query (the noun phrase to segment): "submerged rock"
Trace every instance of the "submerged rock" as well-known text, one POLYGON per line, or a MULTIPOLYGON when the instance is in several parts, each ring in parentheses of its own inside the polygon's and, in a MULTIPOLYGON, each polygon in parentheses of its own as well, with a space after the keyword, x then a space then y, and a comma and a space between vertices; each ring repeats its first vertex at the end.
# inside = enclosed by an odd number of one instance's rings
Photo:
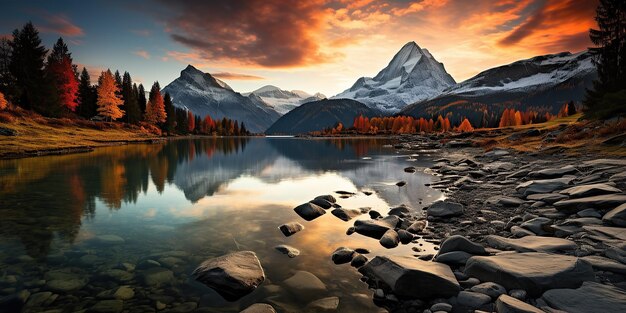
POLYGON ((301 300, 310 301, 315 299, 319 299, 320 294, 324 293, 328 290, 326 286, 318 277, 311 273, 306 271, 297 271, 294 275, 284 281, 283 280, 283 284, 289 292, 293 294, 301 300))
POLYGON ((459 216, 463 214, 464 210, 463 205, 455 202, 443 201, 438 201, 429 206, 426 213, 430 216, 443 218, 448 217, 459 216))
POLYGON ((315 219, 327 213, 326 212, 322 207, 312 203, 305 203, 294 208, 294 210, 299 216, 308 221, 314 220, 315 219))
POLYGON ((160 286, 164 285, 171 284, 174 279, 173 271, 160 267, 153 267, 143 272, 142 276, 144 284, 150 286, 160 286))
POLYGON ((527 291, 533 296, 538 296, 545 290, 557 288, 575 288, 579 286, 585 281, 592 281, 596 278, 590 264, 576 257, 534 252, 522 253, 503 254, 492 256, 475 256, 469 259, 465 268, 465 274, 477 278, 482 281, 490 281, 498 283, 508 289, 522 289, 527 291))
POLYGON ((254 291, 265 279, 265 275, 260 263, 255 253, 251 251, 239 251, 219 257, 209 259, 203 262, 192 274, 197 280, 214 289, 228 301, 234 301, 254 291))
POLYGON ((75 268, 61 268, 63 269, 54 270, 50 271, 45 274, 46 283, 46 287, 51 290, 55 292, 69 292, 81 289, 87 284, 89 280, 85 272, 79 269, 75 268))
POLYGON ((563 311, 571 313, 602 312, 626 312, 626 291, 616 287, 605 285, 589 281, 583 283, 581 287, 576 289, 554 289, 546 291, 541 298, 551 307, 563 311))
POLYGON ((449 266, 440 263, 424 261, 415 258, 395 256, 377 256, 364 266, 359 269, 362 274, 372 280, 384 284, 392 290, 395 295, 404 297, 413 298, 430 299, 440 297, 446 298, 454 296, 460 291, 460 287, 456 279, 449 266))
POLYGON ((279 227, 280 231, 287 237, 288 237, 304 229, 305 227, 301 224, 297 222, 290 222, 292 223, 287 223, 280 226, 279 227))

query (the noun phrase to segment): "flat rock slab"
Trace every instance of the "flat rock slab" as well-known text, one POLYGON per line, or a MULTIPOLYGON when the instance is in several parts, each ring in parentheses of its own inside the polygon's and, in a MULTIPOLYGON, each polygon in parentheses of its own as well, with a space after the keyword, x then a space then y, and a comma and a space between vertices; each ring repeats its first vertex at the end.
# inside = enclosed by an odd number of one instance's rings
POLYGON ((518 198, 506 196, 493 196, 486 200, 485 204, 497 205, 501 206, 514 207, 524 204, 524 201, 518 198))
POLYGON ((567 211, 576 212, 585 209, 589 208, 602 209, 612 209, 626 202, 626 195, 620 194, 609 194, 607 195, 601 195, 589 197, 572 199, 566 200, 562 200, 554 203, 555 209, 567 211))
POLYGON ((602 241, 613 242, 620 242, 626 241, 626 228, 616 227, 610 227, 594 225, 587 225, 582 228, 592 235, 594 239, 602 241))
POLYGON ((572 198, 578 198, 587 197, 606 194, 619 193, 621 192, 621 190, 611 185, 602 183, 596 184, 582 185, 569 188, 561 191, 560 193, 568 196, 572 198))
POLYGON ((458 251, 463 251, 475 255, 484 255, 488 254, 483 246, 477 243, 473 242, 467 238, 460 235, 454 235, 446 238, 440 245, 439 254, 444 254, 449 252, 458 251))
POLYGON ((570 240, 552 237, 532 236, 527 236, 520 238, 507 238, 495 235, 490 235, 486 237, 487 244, 494 248, 502 250, 514 250, 520 252, 550 252, 569 251, 577 249, 576 243, 570 240))
POLYGON ((535 252, 521 253, 502 254, 493 256, 475 256, 469 259, 465 268, 465 274, 477 278, 481 281, 489 281, 497 283, 503 286, 508 290, 515 289, 524 289, 532 296, 540 296, 544 290, 559 288, 577 288, 585 281, 593 281, 595 277, 592 266, 588 263, 576 257, 535 252))
POLYGON ((527 303, 513 297, 504 294, 497 298, 495 305, 497 313, 544 313, 544 311, 533 306, 527 303))
POLYGON ((199 281, 212 288, 229 301, 234 301, 254 291, 265 279, 265 275, 260 263, 255 253, 251 251, 240 251, 229 254, 204 261, 199 267, 195 269, 192 275, 199 281))
POLYGON ((605 312, 626 312, 626 291, 615 287, 601 284, 594 282, 585 282, 580 288, 574 289, 555 289, 546 291, 541 297, 547 304, 553 308, 570 313, 605 312))
POLYGON ((577 173, 578 171, 574 166, 569 165, 559 168, 548 168, 532 172, 530 172, 528 176, 532 178, 547 179, 552 178, 556 178, 564 176, 564 175, 577 173))
POLYGON ((564 189, 570 185, 571 181, 576 177, 570 176, 565 177, 552 179, 538 180, 531 180, 518 185, 515 189, 519 192, 526 196, 533 194, 542 193, 551 193, 558 190, 564 189))
POLYGON ((537 194, 533 194, 526 197, 528 200, 541 201, 547 203, 552 204, 558 201, 563 200, 568 198, 567 196, 560 193, 541 193, 537 194))
POLYGON ((626 276, 626 265, 608 258, 603 257, 601 256, 594 255, 590 256, 585 256, 581 258, 590 263, 594 269, 605 271, 609 271, 614 273, 625 274, 626 276))
POLYGON ((424 261, 410 257, 392 256, 377 256, 358 270, 372 281, 382 283, 389 287, 395 295, 403 297, 429 299, 440 297, 447 298, 457 295, 460 290, 460 286, 449 266, 444 264, 433 262, 424 261))
POLYGON ((626 227, 626 203, 623 204, 608 212, 602 217, 602 221, 608 224, 622 227, 626 227))
POLYGON ((443 218, 448 217, 458 216, 462 215, 464 211, 464 207, 460 204, 455 202, 442 201, 438 201, 429 206, 426 213, 430 216, 443 218))

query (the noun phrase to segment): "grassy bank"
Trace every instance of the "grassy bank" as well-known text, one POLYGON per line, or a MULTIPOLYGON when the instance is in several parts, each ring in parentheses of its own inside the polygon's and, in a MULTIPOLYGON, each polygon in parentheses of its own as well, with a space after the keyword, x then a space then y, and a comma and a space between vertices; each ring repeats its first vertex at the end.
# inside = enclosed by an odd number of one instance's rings
POLYGON ((27 111, 20 110, 0 112, 0 158, 14 158, 43 155, 91 151, 95 147, 156 140, 161 138, 147 129, 139 126, 116 123, 96 122, 83 120, 63 118, 46 118, 27 111))

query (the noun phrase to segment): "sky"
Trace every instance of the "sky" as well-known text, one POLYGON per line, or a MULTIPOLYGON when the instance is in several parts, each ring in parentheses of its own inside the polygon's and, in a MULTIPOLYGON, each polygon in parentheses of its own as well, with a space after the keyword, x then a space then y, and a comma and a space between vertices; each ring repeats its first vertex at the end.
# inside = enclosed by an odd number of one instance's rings
POLYGON ((128 71, 134 80, 150 86, 155 80, 164 86, 179 76, 181 70, 190 64, 225 81, 238 92, 252 91, 265 85, 274 85, 287 90, 300 90, 332 96, 350 87, 361 76, 373 77, 388 64, 395 53, 407 42, 413 41, 430 52, 459 83, 486 69, 543 54, 581 51, 591 46, 587 30, 595 26, 594 17, 598 0, 308 0, 183 0, 86 1, 74 0, 24 0, 18 1, 0 0, 0 36, 11 38, 12 31, 30 20, 38 27, 45 46, 50 47, 60 36, 67 42, 75 62, 95 76, 105 69, 128 71))

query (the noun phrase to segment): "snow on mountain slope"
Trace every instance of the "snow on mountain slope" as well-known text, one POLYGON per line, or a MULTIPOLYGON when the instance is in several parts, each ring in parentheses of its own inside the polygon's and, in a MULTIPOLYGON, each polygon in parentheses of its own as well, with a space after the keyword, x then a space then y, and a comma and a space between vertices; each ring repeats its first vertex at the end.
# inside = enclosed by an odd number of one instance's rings
POLYGON ((204 73, 189 64, 181 73, 180 77, 176 79, 165 87, 162 92, 169 93, 175 106, 189 110, 195 114, 202 117, 209 115, 215 119, 228 118, 243 121, 249 130, 256 133, 262 133, 276 120, 281 116, 276 111, 261 100, 256 98, 252 99, 234 91, 225 83, 215 78, 208 73, 204 73))
POLYGON ((446 88, 455 85, 455 81, 446 71, 442 63, 438 62, 427 49, 422 49, 414 42, 409 42, 403 46, 386 67, 377 74, 374 78, 364 77, 359 78, 351 88, 333 97, 337 99, 342 98, 354 99, 386 113, 396 113, 409 104, 429 99, 438 95, 446 88))
POLYGON ((243 93, 247 96, 255 95, 261 98, 266 103, 282 115, 301 105, 301 104, 326 98, 325 96, 319 93, 312 95, 300 90, 289 91, 283 90, 275 86, 267 85, 249 93, 243 93))

